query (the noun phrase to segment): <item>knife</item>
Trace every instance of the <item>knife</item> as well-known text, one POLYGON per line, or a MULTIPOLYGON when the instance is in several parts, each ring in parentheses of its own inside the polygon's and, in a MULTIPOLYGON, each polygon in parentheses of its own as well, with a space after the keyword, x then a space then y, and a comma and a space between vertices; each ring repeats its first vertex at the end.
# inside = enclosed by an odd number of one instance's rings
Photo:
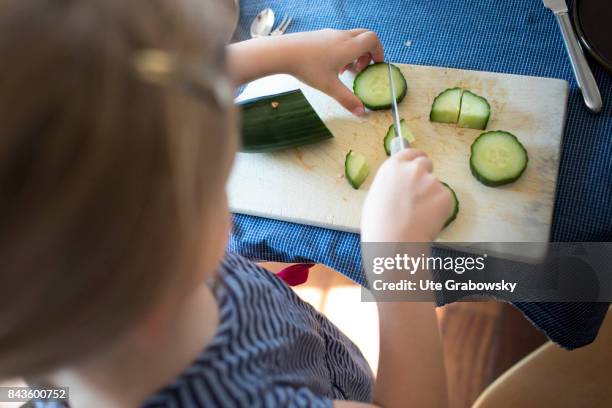
POLYGON ((402 136, 400 123, 400 119, 398 110, 396 94, 394 86, 393 77, 391 68, 391 64, 387 61, 390 87, 391 92, 392 106, 392 113, 394 121, 394 126, 395 138, 391 139, 390 150, 392 155, 393 155, 405 149, 410 147, 409 142, 402 136))
POLYGON ((544 5, 554 13, 562 33, 565 46, 570 59, 571 65, 579 87, 582 92, 584 101, 587 107, 594 113, 599 113, 602 108, 602 100, 600 92, 591 70, 585 58, 584 54, 573 29, 568 13, 568 8, 565 0, 543 0, 544 5))

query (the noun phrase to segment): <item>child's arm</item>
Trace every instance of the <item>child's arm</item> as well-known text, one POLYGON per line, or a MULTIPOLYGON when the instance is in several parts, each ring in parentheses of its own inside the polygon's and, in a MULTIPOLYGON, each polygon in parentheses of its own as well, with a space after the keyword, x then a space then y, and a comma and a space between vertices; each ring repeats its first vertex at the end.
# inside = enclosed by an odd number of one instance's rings
POLYGON ((338 74, 347 69, 358 72, 365 68, 372 59, 378 62, 384 59, 383 48, 376 34, 366 29, 355 29, 346 31, 326 29, 326 30, 291 34, 279 36, 256 38, 227 46, 229 70, 236 84, 241 84, 268 75, 278 73, 287 73, 295 76, 304 82, 332 96, 348 110, 358 115, 365 113, 362 102, 338 79, 338 74))
MULTIPOLYGON (((423 407, 434 408, 447 406, 447 392, 441 342, 433 303, 401 302, 380 302, 378 306, 380 326, 380 351, 378 372, 375 389, 375 403, 385 408, 400 407, 423 407)), ((424 243, 426 247, 435 239, 451 212, 452 202, 450 194, 432 174, 432 163, 423 152, 409 149, 391 157, 382 165, 377 174, 364 204, 362 220, 362 241, 367 242, 407 242, 424 243)), ((337 407, 364 406, 353 403, 336 402, 337 407)), ((419 248, 417 257, 424 251, 419 248)))
MULTIPOLYGON (((347 31, 328 30, 254 39, 228 46, 228 53, 230 72, 236 83, 243 83, 273 73, 288 73, 334 97, 346 108, 357 115, 365 112, 362 103, 338 78, 338 74, 347 68, 357 72, 366 67, 371 60, 380 61, 384 59, 382 47, 376 35, 370 31, 359 29, 347 31)), ((375 403, 385 408, 400 407, 443 407, 447 405, 447 395, 444 364, 435 311, 433 303, 398 302, 382 302, 378 304, 380 325, 380 347, 379 366, 375 391, 375 403)), ((423 152, 409 149, 392 157, 381 166, 371 187, 364 206, 362 221, 362 239, 366 242, 413 242, 428 243, 434 240, 451 212, 452 202, 451 195, 431 173, 432 163, 423 152)), ((368 405, 336 400, 336 407, 364 407, 368 405)))

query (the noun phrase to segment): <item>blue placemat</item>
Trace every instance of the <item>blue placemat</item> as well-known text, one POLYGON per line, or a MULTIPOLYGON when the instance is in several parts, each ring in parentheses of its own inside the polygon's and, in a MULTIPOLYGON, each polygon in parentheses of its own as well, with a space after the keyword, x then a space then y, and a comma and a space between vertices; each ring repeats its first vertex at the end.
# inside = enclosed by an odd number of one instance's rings
MULTIPOLYGON (((341 29, 364 27, 377 32, 384 46, 387 57, 396 62, 559 78, 569 80, 571 87, 568 109, 568 120, 564 137, 551 237, 551 241, 612 241, 612 77, 596 64, 591 64, 604 99, 604 111, 598 115, 591 114, 585 107, 573 76, 554 17, 542 4, 541 0, 413 0, 367 0, 312 0, 274 1, 242 0, 240 25, 235 36, 236 40, 247 39, 249 23, 261 9, 271 6, 279 18, 286 13, 294 18, 289 31, 305 31, 331 27, 341 29)), ((234 228, 228 249, 252 258, 286 262, 313 261, 327 265, 362 283, 361 262, 358 235, 238 214, 234 216, 234 228)), ((516 303, 519 309, 554 341, 567 348, 580 347, 593 341, 608 309, 608 304, 598 303, 580 304, 516 303)))

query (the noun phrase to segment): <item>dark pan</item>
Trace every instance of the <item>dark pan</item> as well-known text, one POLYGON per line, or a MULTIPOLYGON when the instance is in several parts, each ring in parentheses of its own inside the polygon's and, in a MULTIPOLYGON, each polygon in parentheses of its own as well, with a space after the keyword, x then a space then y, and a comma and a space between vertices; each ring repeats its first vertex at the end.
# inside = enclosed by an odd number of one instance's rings
POLYGON ((576 32, 583 46, 595 60, 612 73, 612 0, 574 0, 573 5, 573 20, 576 32))

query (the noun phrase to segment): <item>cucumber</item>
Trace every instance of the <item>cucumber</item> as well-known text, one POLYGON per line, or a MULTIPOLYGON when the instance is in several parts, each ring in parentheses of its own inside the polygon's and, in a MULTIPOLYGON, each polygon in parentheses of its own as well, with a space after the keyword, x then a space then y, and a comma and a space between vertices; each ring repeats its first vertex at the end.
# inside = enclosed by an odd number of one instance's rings
POLYGON ((251 99, 240 103, 242 130, 242 152, 271 152, 321 141, 334 137, 319 117, 303 94, 301 90, 294 90, 288 92, 251 99))
POLYGON ((491 109, 488 101, 484 98, 468 90, 463 90, 459 88, 452 88, 444 91, 435 98, 430 113, 430 119, 432 122, 447 123, 456 123, 459 127, 485 130, 488 123, 490 116, 491 109))
POLYGON ((369 167, 366 160, 365 156, 364 156, 351 150, 347 154, 345 160, 345 174, 347 179, 351 186, 355 189, 359 189, 359 188, 367 178, 369 174, 369 167))
POLYGON ((430 121, 441 123, 457 123, 459 117, 461 106, 461 102, 463 91, 461 88, 451 88, 442 92, 434 99, 430 113, 430 121))
POLYGON ((461 100, 461 107, 459 117, 457 123, 459 127, 484 130, 488 123, 491 110, 489 103, 485 98, 466 90, 463 93, 461 100))
POLYGON ((472 173, 475 178, 485 185, 490 186, 499 186, 514 182, 522 175, 528 164, 528 155, 526 150, 517 137, 508 132, 502 131, 489 131, 481 134, 471 145, 470 168, 472 173))
MULTIPOLYGON (((365 107, 371 110, 377 110, 390 109, 392 105, 392 100, 387 63, 376 63, 367 67, 357 75, 354 81, 353 89, 356 96, 361 100, 365 107)), ((407 93, 407 84, 403 75, 398 67, 391 64, 392 73, 396 96, 396 100, 398 104, 403 100, 407 93)))
POLYGON ((447 220, 444 225, 443 228, 445 228, 453 222, 456 218, 458 214, 459 210, 459 202, 457 196, 455 192, 447 183, 443 182, 440 182, 451 192, 453 200, 453 211, 451 215, 447 220))
MULTIPOLYGON (((384 149, 388 157, 391 155, 391 140, 396 137, 395 132, 395 124, 391 124, 384 138, 383 143, 384 149)), ((414 135, 404 119, 401 119, 400 124, 402 135, 409 143, 413 143, 416 139, 414 135)))

